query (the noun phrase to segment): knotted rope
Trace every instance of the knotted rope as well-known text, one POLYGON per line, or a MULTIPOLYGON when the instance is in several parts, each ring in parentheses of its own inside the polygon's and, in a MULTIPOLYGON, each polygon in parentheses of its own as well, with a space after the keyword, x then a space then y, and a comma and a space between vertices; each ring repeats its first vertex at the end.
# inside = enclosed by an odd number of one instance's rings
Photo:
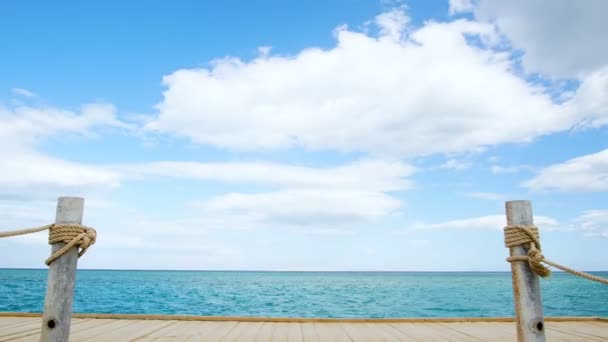
POLYGON ((583 272, 575 270, 566 266, 556 263, 545 258, 542 253, 539 237, 538 228, 534 226, 518 225, 509 225, 504 228, 504 233, 505 245, 507 248, 529 244, 527 255, 523 256, 511 256, 506 259, 509 262, 520 261, 524 261, 528 262, 530 268, 533 272, 542 277, 550 276, 551 272, 543 263, 557 268, 561 270, 590 280, 599 282, 608 285, 608 279, 606 279, 583 272))
POLYGON ((0 232, 0 238, 10 237, 29 234, 46 230, 49 229, 49 244, 51 245, 61 242, 67 244, 51 255, 45 262, 48 265, 63 255, 73 247, 76 246, 78 249, 78 257, 80 257, 86 252, 88 248, 96 242, 96 233, 95 229, 78 224, 65 223, 67 224, 50 224, 38 227, 4 232, 0 232))

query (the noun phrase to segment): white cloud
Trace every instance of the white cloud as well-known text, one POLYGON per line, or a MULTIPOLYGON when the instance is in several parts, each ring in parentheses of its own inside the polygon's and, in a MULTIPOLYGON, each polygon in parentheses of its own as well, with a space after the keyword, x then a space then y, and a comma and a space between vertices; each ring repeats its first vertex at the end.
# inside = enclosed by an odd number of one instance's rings
POLYGON ((393 10, 383 13, 375 17, 375 22, 379 28, 381 36, 389 38, 395 41, 399 41, 401 39, 410 20, 409 18, 402 9, 393 9, 393 10))
POLYGON ((3 123, 0 127, 0 138, 7 142, 11 148, 20 147, 16 144, 30 146, 40 139, 60 134, 72 134, 89 136, 94 135, 93 128, 106 127, 112 127, 127 128, 128 126, 116 119, 116 111, 113 106, 105 104, 90 104, 82 107, 80 113, 76 112, 52 108, 18 107, 12 109, 0 106, 0 119, 3 123))
POLYGON ((92 187, 113 188, 119 186, 119 175, 103 168, 72 162, 50 157, 35 153, 20 155, 12 155, 4 160, 2 169, 0 169, 0 183, 3 187, 4 193, 18 194, 22 191, 34 191, 40 193, 56 193, 60 191, 81 192, 92 187))
POLYGON ((284 164, 260 162, 161 162, 121 165, 112 168, 129 179, 144 179, 156 177, 165 177, 215 181, 234 183, 246 183, 279 186, 291 188, 330 188, 379 191, 389 191, 406 190, 412 187, 411 181, 407 177, 414 173, 415 169, 410 165, 400 162, 393 162, 378 160, 363 160, 344 165, 332 167, 310 167, 284 164))
POLYGON ((543 169, 533 178, 523 183, 524 186, 533 190, 553 190, 569 192, 581 192, 608 191, 608 149, 599 152, 571 159, 563 163, 552 165, 543 169))
POLYGON ((579 128, 591 127, 596 128, 608 124, 608 61, 606 66, 595 71, 587 75, 577 91, 576 96, 566 105, 572 110, 579 110, 586 113, 594 113, 594 115, 582 121, 578 124, 579 128))
POLYGON ((81 113, 60 110, 23 107, 11 110, 7 109, 0 111, 4 124, 0 129, 0 136, 8 142, 0 148, 0 156, 4 156, 5 163, 0 171, 0 184, 3 188, 0 199, 11 200, 22 200, 55 198, 60 192, 90 197, 92 190, 105 190, 118 187, 121 182, 169 177, 193 180, 267 186, 271 188, 270 192, 253 194, 224 194, 204 203, 208 217, 204 224, 208 226, 221 226, 227 223, 236 228, 256 226, 268 227, 272 224, 293 225, 303 225, 308 221, 325 225, 319 228, 326 234, 346 231, 341 227, 335 227, 339 223, 349 223, 377 219, 389 214, 401 205, 400 201, 384 192, 408 190, 412 185, 408 178, 416 169, 402 162, 366 159, 335 167, 316 167, 260 162, 220 162, 212 163, 190 162, 157 162, 121 165, 90 165, 60 159, 37 152, 37 145, 49 137, 63 134, 93 136, 100 128, 109 127, 130 128, 116 119, 113 107, 100 105, 84 106, 81 113), (246 217, 250 221, 229 219, 235 212, 246 217))
MULTIPOLYGON (((466 37, 479 37, 486 42, 495 41, 496 32, 493 25, 463 20, 442 23, 430 21, 416 29, 405 29, 405 14, 397 10, 378 16, 376 22, 382 34, 378 37, 342 28, 336 31, 336 46, 330 49, 308 48, 292 56, 262 55, 250 61, 230 57, 216 60, 207 68, 178 70, 164 77, 165 90, 162 102, 158 104, 158 117, 146 126, 147 130, 171 133, 189 138, 198 143, 239 150, 274 149, 301 147, 312 150, 360 151, 384 155, 405 156, 468 151, 503 143, 532 141, 536 137, 567 129, 584 121, 606 116, 605 110, 583 106, 584 101, 576 101, 577 96, 561 104, 554 103, 541 87, 531 85, 513 72, 514 67, 508 53, 483 48, 468 41, 466 37)), ((608 77, 598 75, 593 88, 597 90, 608 84, 608 77)), ((600 102, 607 94, 596 93, 600 102)))
POLYGON ((11 88, 11 91, 13 94, 29 98, 32 98, 38 96, 35 93, 23 88, 11 88))
MULTIPOLYGON (((605 17, 608 12, 608 2, 603 0, 572 1, 568 0, 538 1, 521 0, 503 1, 481 0, 475 10, 475 16, 480 20, 493 22, 507 36, 514 46, 524 51, 523 62, 525 69, 530 72, 538 72, 552 76, 563 77, 577 77, 595 70, 606 65, 608 58, 608 44, 606 44, 606 32, 608 32, 608 22, 605 17)), ((450 1, 456 3, 461 1, 450 1)))
POLYGON ((490 168, 491 172, 495 174, 515 173, 519 172, 523 170, 530 169, 530 167, 526 165, 507 166, 493 165, 490 168))
POLYGON ((354 230, 345 228, 334 228, 330 227, 324 228, 302 227, 300 228, 293 228, 289 230, 295 233, 307 235, 330 236, 341 236, 352 235, 355 233, 354 230))
POLYGON ((353 190, 298 189, 300 190, 284 190, 267 193, 246 194, 242 193, 231 193, 219 196, 198 204, 204 212, 229 216, 244 216, 253 221, 286 225, 317 225, 356 224, 381 219, 401 208, 401 201, 384 193, 353 190))
POLYGON ((463 170, 471 167, 472 163, 468 161, 459 160, 455 159, 449 159, 441 165, 440 168, 446 169, 457 170, 463 170))
POLYGON ((45 138, 62 134, 89 136, 95 135, 95 130, 101 127, 113 127, 124 128, 128 127, 116 118, 115 110, 111 105, 93 104, 84 106, 79 113, 51 108, 18 107, 13 109, 0 107, 0 139, 3 143, 0 147, 0 156, 3 160, 3 166, 0 170, 0 185, 3 189, 0 196, 5 197, 42 198, 55 197, 58 192, 67 191, 78 194, 95 187, 104 188, 117 187, 119 180, 118 175, 114 172, 103 168, 60 159, 37 152, 37 144, 45 138))
POLYGON ((497 201, 506 199, 504 194, 495 193, 491 192, 472 192, 467 194, 467 196, 474 198, 486 200, 497 201))
MULTIPOLYGON (((406 233, 423 230, 472 230, 480 229, 487 230, 502 230, 506 224, 506 219, 505 215, 488 215, 486 216, 482 216, 463 219, 452 220, 438 223, 418 223, 413 225, 405 230, 401 231, 401 233, 406 233)), ((558 226, 558 222, 556 219, 546 216, 538 215, 534 217, 535 225, 541 226, 543 229, 554 230, 558 226)))
POLYGON ((309 226, 319 234, 318 227, 322 226, 323 234, 344 233, 343 223, 351 225, 374 220, 380 220, 397 211, 402 205, 402 201, 387 193, 411 189, 412 185, 408 177, 414 172, 414 168, 401 162, 393 162, 378 160, 362 160, 339 166, 329 167, 315 167, 256 162, 163 162, 123 165, 112 168, 127 180, 141 180, 165 177, 238 184, 260 185, 272 188, 252 193, 227 193, 195 204, 205 217, 217 217, 223 219, 230 217, 239 217, 247 219, 237 222, 231 221, 231 225, 236 227, 269 226, 309 226))
POLYGON ((449 11, 450 15, 452 15, 465 12, 469 12, 473 10, 474 8, 474 4, 472 0, 449 0, 449 11))
POLYGON ((588 210, 581 215, 576 221, 576 225, 579 230, 583 231, 586 236, 593 237, 597 237, 608 238, 608 210, 588 210))

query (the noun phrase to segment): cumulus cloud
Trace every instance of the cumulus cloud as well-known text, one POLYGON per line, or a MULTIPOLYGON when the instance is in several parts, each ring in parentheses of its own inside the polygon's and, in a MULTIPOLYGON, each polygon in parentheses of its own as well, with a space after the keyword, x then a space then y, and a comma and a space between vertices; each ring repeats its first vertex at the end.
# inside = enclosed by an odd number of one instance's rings
MULTIPOLYGON (((608 10, 608 2, 601 0, 575 1, 565 0, 555 0, 550 2, 521 0, 507 1, 479 0, 474 12, 477 20, 492 22, 503 32, 516 48, 523 50, 523 66, 529 72, 539 72, 550 76, 572 78, 591 72, 605 65, 608 60, 608 46, 605 42, 608 29, 608 21, 604 19, 608 10)), ((451 1, 451 7, 461 3, 465 3, 469 1, 451 1)))
POLYGON ((472 0, 449 0, 449 11, 450 15, 454 15, 460 13, 466 12, 470 12, 475 8, 474 4, 472 0))
MULTIPOLYGON (((513 72, 513 61, 508 53, 470 42, 473 36, 485 42, 494 42, 497 34, 494 25, 460 19, 449 22, 428 22, 418 28, 406 28, 408 20, 402 8, 377 16, 376 23, 380 32, 377 36, 340 27, 335 33, 336 45, 330 49, 307 48, 292 56, 281 56, 268 53, 247 61, 232 57, 215 60, 208 67, 178 70, 164 77, 163 82, 166 87, 158 107, 158 117, 146 126, 146 130, 170 133, 190 138, 194 142, 237 150, 282 149, 297 147, 314 150, 358 151, 377 155, 406 156, 468 151, 509 142, 528 142, 540 136, 568 129, 581 122, 607 116, 603 109, 580 107, 585 101, 575 102, 576 96, 561 104, 554 103, 542 87, 531 85, 513 72)), ((599 75, 594 90, 608 85, 608 78, 599 75)))
POLYGON ((410 20, 408 16, 404 12, 403 8, 397 8, 390 11, 381 14, 375 17, 375 22, 380 30, 381 37, 385 38, 389 38, 395 41, 399 41, 401 39, 410 20))
POLYGON ((608 191, 608 149, 596 153, 582 156, 557 164, 541 169, 535 177, 523 183, 523 186, 537 191, 544 190, 554 190, 568 192, 583 192, 608 191))

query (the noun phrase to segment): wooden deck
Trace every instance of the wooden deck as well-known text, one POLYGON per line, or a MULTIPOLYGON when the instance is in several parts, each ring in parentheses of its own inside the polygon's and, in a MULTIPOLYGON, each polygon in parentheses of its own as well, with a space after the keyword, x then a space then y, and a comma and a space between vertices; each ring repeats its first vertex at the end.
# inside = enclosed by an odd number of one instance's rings
MULTIPOLYGON (((515 323, 505 318, 478 320, 472 319, 457 321, 448 319, 426 320, 342 320, 338 321, 322 320, 309 320, 273 319, 269 322, 262 319, 246 319, 216 318, 212 321, 199 318, 168 319, 160 316, 131 316, 132 319, 124 319, 127 315, 121 315, 123 319, 97 318, 104 315, 75 315, 72 321, 71 334, 71 341, 280 341, 516 341, 515 323)), ((599 318, 575 319, 548 319, 546 321, 546 335, 548 341, 608 341, 608 320, 599 318)), ((0 341, 37 341, 39 337, 41 318, 33 315, 22 315, 18 317, 2 314, 0 318, 0 341)))

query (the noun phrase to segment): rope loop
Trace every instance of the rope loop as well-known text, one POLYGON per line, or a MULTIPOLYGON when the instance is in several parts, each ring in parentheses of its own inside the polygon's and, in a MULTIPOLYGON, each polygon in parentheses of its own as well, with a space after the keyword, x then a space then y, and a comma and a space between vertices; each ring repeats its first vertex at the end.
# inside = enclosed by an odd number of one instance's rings
POLYGON ((49 244, 52 245, 56 243, 65 243, 66 245, 51 255, 45 262, 48 265, 63 255, 73 247, 76 246, 78 249, 78 257, 80 257, 86 252, 88 248, 96 242, 96 237, 97 235, 95 229, 78 224, 67 223, 65 224, 50 224, 38 227, 4 232, 0 232, 0 238, 10 237, 29 234, 49 230, 49 244))
POLYGON ((74 246, 78 247, 78 257, 81 257, 86 252, 88 248, 96 242, 96 233, 95 229, 78 224, 53 224, 49 230, 49 244, 52 245, 61 242, 66 243, 66 245, 56 252, 51 255, 45 262, 48 266, 49 265, 68 251, 74 246))
POLYGON ((528 244, 527 256, 512 256, 506 259, 508 262, 519 261, 527 261, 531 270, 538 275, 542 277, 546 277, 550 276, 551 272, 547 267, 542 264, 544 257, 541 250, 538 228, 536 226, 514 225, 510 225, 504 228, 505 238, 505 246, 509 248, 528 244))
POLYGON ((566 266, 556 263, 545 258, 541 250, 538 228, 536 226, 516 225, 509 225, 504 228, 504 241, 507 248, 518 246, 522 246, 528 244, 528 248, 527 255, 523 256, 511 256, 506 259, 508 262, 523 261, 527 262, 531 270, 538 275, 542 277, 548 277, 552 272, 544 264, 552 266, 569 273, 594 281, 608 285, 608 279, 606 279, 583 272, 575 270, 566 266))

